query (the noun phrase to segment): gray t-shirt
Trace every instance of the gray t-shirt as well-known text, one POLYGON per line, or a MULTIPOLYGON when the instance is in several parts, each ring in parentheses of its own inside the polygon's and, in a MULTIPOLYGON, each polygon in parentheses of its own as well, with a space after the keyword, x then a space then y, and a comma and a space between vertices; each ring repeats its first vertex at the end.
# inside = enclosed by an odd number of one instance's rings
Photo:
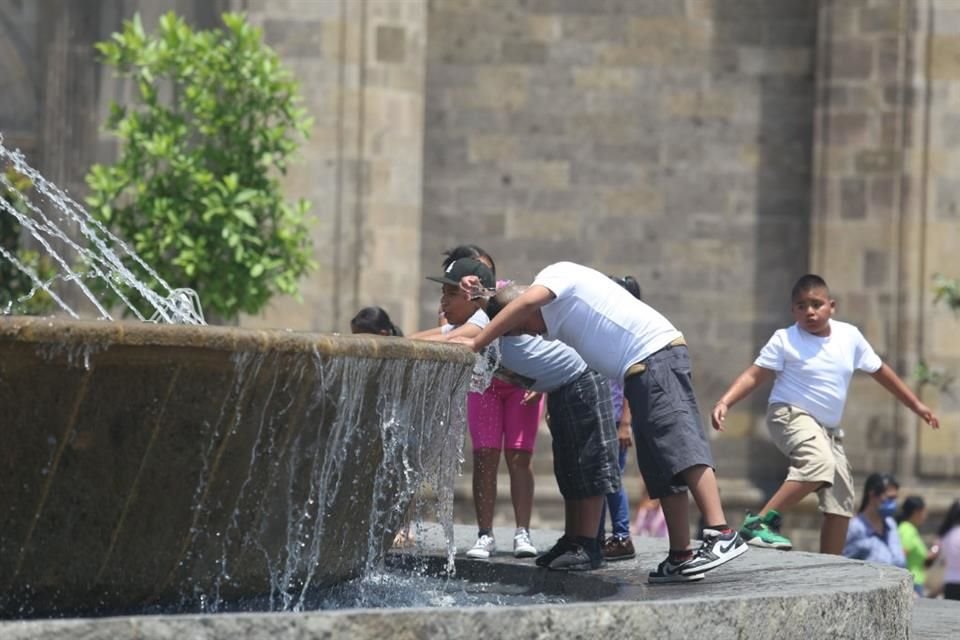
POLYGON ((505 336, 501 338, 501 366, 525 378, 522 386, 541 392, 551 392, 575 380, 587 369, 587 365, 574 349, 559 341, 547 341, 538 336, 505 336))

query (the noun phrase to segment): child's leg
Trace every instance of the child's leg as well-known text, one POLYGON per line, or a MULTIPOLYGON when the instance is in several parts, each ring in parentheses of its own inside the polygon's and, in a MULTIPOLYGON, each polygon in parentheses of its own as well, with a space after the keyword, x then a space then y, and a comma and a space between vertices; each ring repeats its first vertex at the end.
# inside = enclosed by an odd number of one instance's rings
POLYGON ((820 543, 820 553, 826 554, 841 555, 846 541, 847 531, 850 518, 846 516, 825 513, 821 528, 820 543))
POLYGON ((510 449, 503 452, 509 470, 511 495, 515 517, 516 527, 529 529, 531 516, 534 490, 534 476, 532 468, 532 452, 510 449))
POLYGON ((474 465, 473 474, 473 495, 478 526, 479 530, 487 530, 492 529, 497 489, 497 477, 500 454, 499 449, 482 449, 474 451, 473 461, 474 465))
POLYGON ((567 525, 566 533, 573 536, 591 539, 596 539, 597 525, 600 519, 604 502, 604 496, 593 496, 579 499, 564 500, 567 513, 565 518, 567 525))
POLYGON ((661 505, 667 525, 670 551, 681 551, 687 549, 690 544, 688 500, 687 493, 683 492, 661 497, 661 505))
POLYGON ((504 435, 504 456, 507 463, 511 484, 511 497, 514 511, 516 526, 529 529, 532 508, 534 488, 534 476, 532 468, 532 455, 534 450, 540 415, 540 403, 521 404, 524 393, 522 388, 495 380, 494 384, 500 393, 504 435))
POLYGON ((814 418, 805 412, 786 404, 776 403, 769 406, 766 419, 768 430, 775 445, 790 460, 787 478, 765 505, 759 515, 763 516, 771 510, 781 511, 794 506, 810 493, 828 489, 835 481, 837 462, 830 441, 823 428, 814 418))
POLYGON ((796 505, 805 497, 809 494, 818 491, 824 486, 822 482, 814 482, 800 481, 787 479, 778 489, 763 507, 758 515, 763 516, 771 510, 783 511, 796 505))
POLYGON ((855 492, 852 471, 840 438, 831 438, 830 444, 835 462, 835 476, 832 486, 821 489, 818 494, 821 509, 824 513, 824 519, 821 527, 820 552, 826 554, 841 555, 845 545, 848 525, 855 508, 855 492))
MULTIPOLYGON (((611 532, 613 536, 621 539, 628 538, 630 534, 630 520, 628 498, 622 478, 627 456, 625 448, 619 452, 619 465, 621 476, 621 486, 619 491, 606 495, 606 505, 609 509, 611 521, 611 532)), ((601 534, 603 530, 602 514, 601 516, 601 534)))
POLYGON ((502 438, 502 420, 499 401, 492 387, 482 394, 468 393, 468 422, 473 448, 473 473, 472 484, 474 503, 478 526, 481 531, 492 530, 497 488, 497 476, 502 438))
MULTIPOLYGON (((682 474, 683 480, 689 488, 707 526, 711 528, 727 524, 722 507, 716 476, 713 468, 705 465, 698 465, 686 469, 682 474)), ((686 494, 684 494, 684 504, 686 504, 686 494)), ((666 506, 664 512, 666 517, 666 506)))

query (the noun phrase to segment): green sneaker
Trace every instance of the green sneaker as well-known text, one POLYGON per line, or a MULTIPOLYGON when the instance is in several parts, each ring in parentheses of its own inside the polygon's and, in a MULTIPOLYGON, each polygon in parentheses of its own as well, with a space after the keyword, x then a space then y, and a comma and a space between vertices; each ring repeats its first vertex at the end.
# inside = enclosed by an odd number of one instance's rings
POLYGON ((750 545, 787 551, 792 549, 792 544, 790 540, 779 532, 782 519, 779 513, 775 510, 770 510, 762 517, 748 512, 743 524, 739 531, 741 537, 750 545))

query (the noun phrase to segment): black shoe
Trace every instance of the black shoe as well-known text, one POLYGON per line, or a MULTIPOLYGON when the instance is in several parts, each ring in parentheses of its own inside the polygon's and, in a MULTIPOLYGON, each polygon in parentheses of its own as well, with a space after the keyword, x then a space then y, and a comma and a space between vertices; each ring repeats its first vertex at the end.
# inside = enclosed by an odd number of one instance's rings
POLYGON ((554 546, 547 551, 536 558, 535 564, 540 567, 548 567, 554 560, 568 551, 576 547, 576 544, 565 535, 558 539, 554 546))
POLYGON ((599 568, 604 564, 602 553, 599 549, 592 551, 581 545, 578 544, 557 557, 548 565, 548 569, 552 570, 575 571, 587 571, 599 568))
POLYGON ((743 554, 748 550, 748 546, 736 530, 731 530, 725 533, 712 529, 703 529, 704 538, 700 547, 689 561, 685 562, 679 570, 684 575, 699 574, 713 569, 743 554))

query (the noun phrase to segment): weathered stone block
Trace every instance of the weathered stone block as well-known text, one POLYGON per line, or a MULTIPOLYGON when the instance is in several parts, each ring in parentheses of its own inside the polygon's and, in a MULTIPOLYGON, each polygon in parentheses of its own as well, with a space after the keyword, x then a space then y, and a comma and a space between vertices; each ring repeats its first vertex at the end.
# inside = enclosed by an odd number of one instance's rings
POLYGON ((319 57, 323 56, 323 23, 315 20, 301 20, 268 18, 263 22, 264 38, 281 56, 296 57, 300 58, 319 57))
POLYGON ((871 42, 864 40, 856 40, 850 39, 836 42, 832 44, 832 53, 830 62, 831 74, 835 79, 868 79, 873 71, 874 50, 871 42))
POLYGON ((406 30, 403 26, 382 25, 378 25, 375 38, 376 46, 376 61, 386 63, 403 63, 406 58, 406 30))
POLYGON ((841 182, 840 205, 840 214, 842 218, 849 219, 860 219, 866 217, 867 204, 866 201, 866 186, 864 178, 843 178, 841 182))

